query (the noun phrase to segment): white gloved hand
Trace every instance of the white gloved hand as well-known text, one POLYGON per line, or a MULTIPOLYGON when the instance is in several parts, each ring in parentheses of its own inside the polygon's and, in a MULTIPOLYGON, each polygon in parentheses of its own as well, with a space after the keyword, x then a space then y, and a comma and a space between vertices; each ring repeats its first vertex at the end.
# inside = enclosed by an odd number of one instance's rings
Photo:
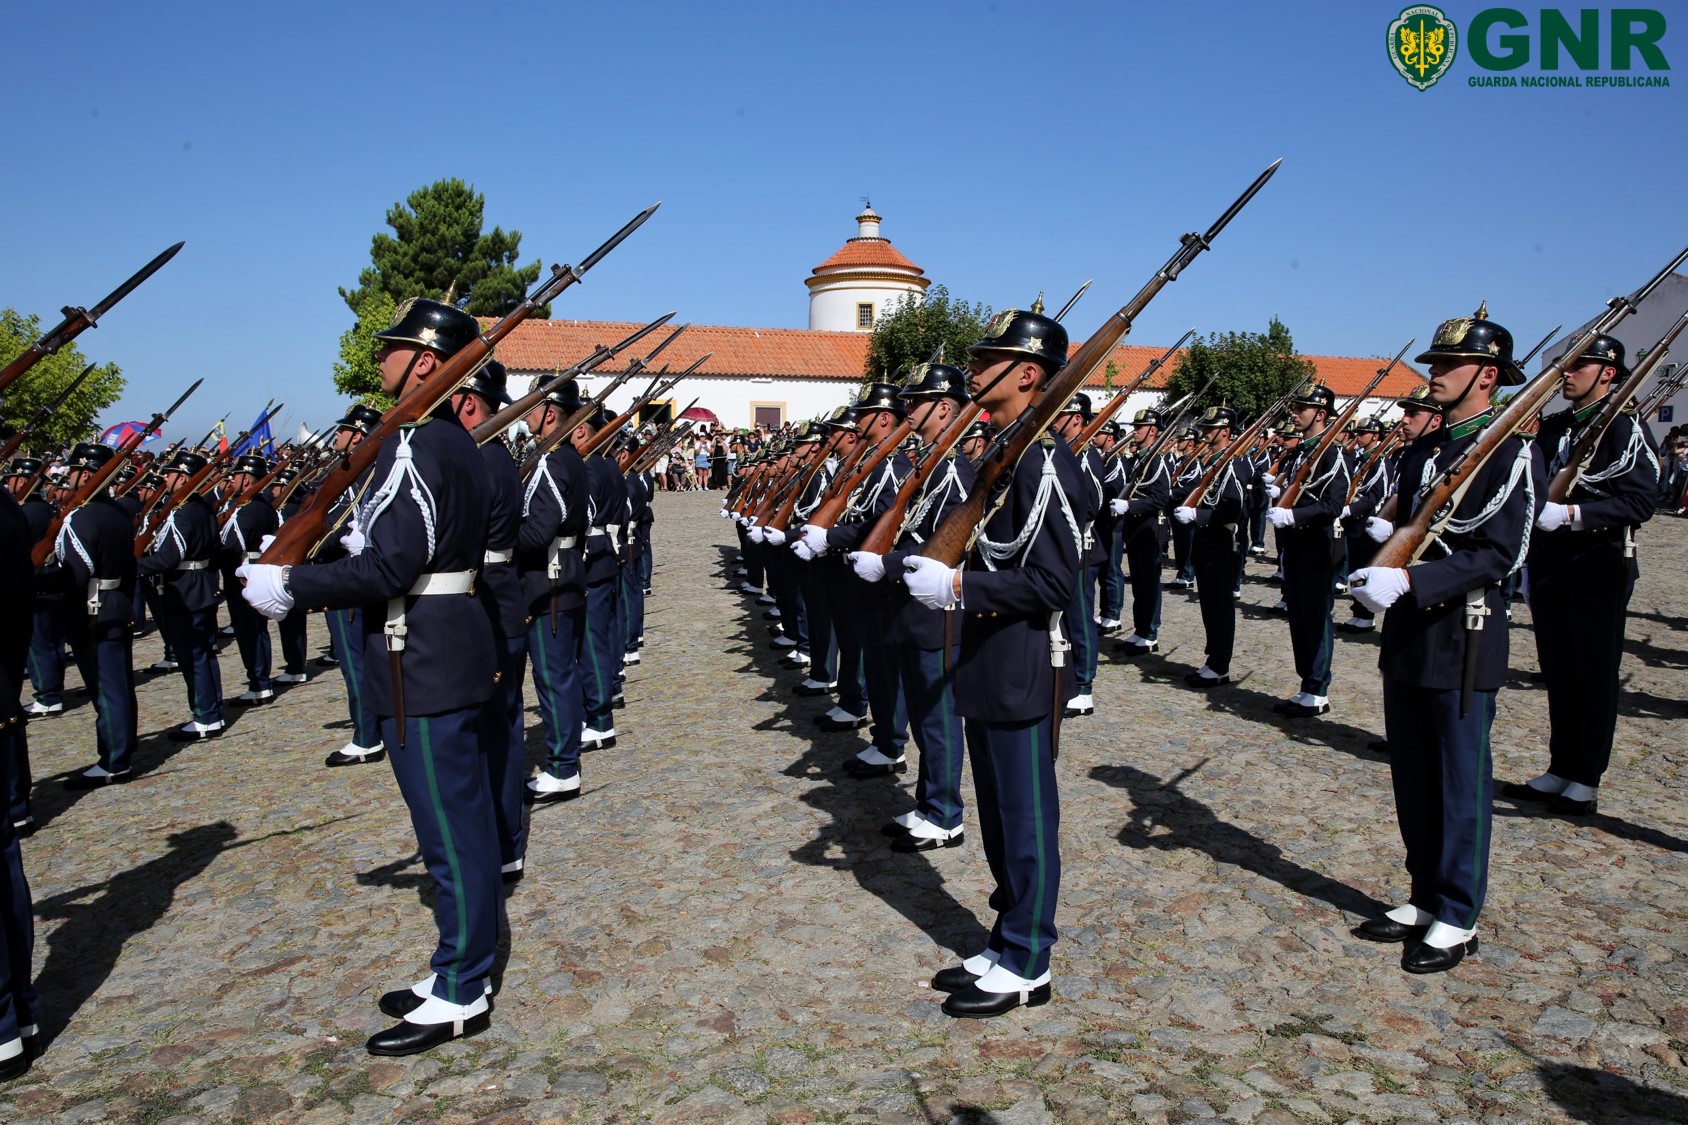
POLYGON ((747 534, 748 538, 753 542, 761 544, 764 540, 764 533, 763 529, 752 524, 748 527, 747 534))
POLYGON ((884 559, 882 555, 864 551, 855 551, 847 554, 847 559, 856 576, 866 582, 878 582, 885 576, 884 559))
POLYGON ((1267 516, 1273 527, 1280 530, 1294 526, 1294 510, 1276 507, 1268 508, 1267 516))
POLYGON ((1345 519, 1351 517, 1351 507, 1345 504, 1341 512, 1341 518, 1345 519))
POLYGON ((1351 572, 1349 590, 1354 599, 1374 612, 1386 610, 1410 589, 1407 571, 1401 568, 1367 567, 1351 572))
POLYGON ((928 608, 944 610, 953 608, 960 603, 954 592, 954 582, 955 570, 935 560, 919 556, 909 556, 905 561, 904 581, 913 597, 928 608))
POLYGON ((812 561, 815 557, 814 553, 810 551, 806 543, 803 540, 799 539, 792 543, 792 549, 798 558, 803 561, 812 561))
POLYGON ((735 514, 727 508, 725 501, 720 511, 721 518, 726 519, 731 519, 735 518, 735 514))
POLYGON ((1277 478, 1276 475, 1268 472, 1262 474, 1262 479, 1267 486, 1274 485, 1277 478))
POLYGON ((1127 513, 1128 507, 1128 502, 1123 498, 1116 498, 1109 501, 1109 509, 1111 514, 1116 517, 1123 516, 1127 513))
POLYGON ((811 552, 817 556, 825 554, 828 549, 827 534, 827 528, 812 524, 805 524, 802 530, 803 541, 808 545, 811 552))
POLYGON ((236 569, 235 574, 245 581, 241 594, 251 606, 266 617, 278 621, 285 617, 294 606, 295 598, 285 587, 285 568, 277 565, 257 563, 246 563, 236 569))
POLYGON ((1394 532, 1394 524, 1375 515, 1367 519, 1365 528, 1366 534, 1376 542, 1381 543, 1385 542, 1394 532))
POLYGON ((1571 507, 1568 505, 1547 501, 1536 519, 1536 526, 1544 531, 1551 532, 1570 523, 1572 518, 1571 507))
POLYGON ((276 537, 272 534, 266 534, 261 538, 259 546, 260 553, 267 551, 270 546, 274 543, 276 537))
POLYGON ((1276 501, 1281 495, 1281 489, 1273 484, 1268 484, 1266 491, 1269 500, 1276 501))
POLYGON ((354 557, 362 553, 367 545, 367 540, 358 528, 354 527, 341 537, 341 544, 348 554, 354 557))
POLYGON ((1179 524, 1190 524, 1196 520, 1197 514, 1195 508, 1191 506, 1178 506, 1173 509, 1172 516, 1179 524))
POLYGON ((768 543, 775 546, 783 545, 787 539, 784 530, 771 526, 762 529, 764 540, 768 543))

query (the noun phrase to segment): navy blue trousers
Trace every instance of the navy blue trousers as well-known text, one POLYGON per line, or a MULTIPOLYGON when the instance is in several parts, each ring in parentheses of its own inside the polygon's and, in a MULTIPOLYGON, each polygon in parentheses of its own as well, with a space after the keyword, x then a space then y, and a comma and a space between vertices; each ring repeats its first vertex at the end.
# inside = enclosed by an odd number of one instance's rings
POLYGON ((1268 523, 1266 514, 1269 504, 1269 497, 1262 485, 1248 489, 1246 513, 1248 547, 1265 548, 1265 529, 1268 523))
POLYGON ((98 764, 112 773, 127 772, 130 767, 130 758, 137 741, 137 716, 131 630, 126 623, 91 626, 84 615, 76 614, 67 623, 67 637, 75 663, 95 700, 98 764))
POLYGON ((1568 780, 1596 788, 1609 767, 1618 713, 1621 665, 1628 606, 1635 583, 1629 560, 1616 549, 1589 552, 1577 565, 1556 572, 1543 568, 1530 568, 1530 606, 1535 626, 1535 642, 1546 687, 1550 728, 1550 772, 1568 780))
POLYGON ((1162 550, 1155 520, 1146 522, 1126 540, 1125 549, 1129 564, 1129 573, 1132 596, 1132 621, 1134 634, 1148 640, 1158 639, 1162 602, 1161 565, 1162 550))
POLYGON ((849 596, 858 612, 864 674, 871 720, 869 731, 871 743, 885 755, 894 759, 902 756, 909 737, 909 724, 896 647, 886 640, 890 619, 883 583, 870 585, 852 575, 848 578, 849 596))
POLYGON ((1219 675, 1228 675, 1234 649, 1237 611, 1230 584, 1237 565, 1237 536, 1230 525, 1205 525, 1197 530, 1192 548, 1197 584, 1197 595, 1206 638, 1206 666, 1219 675))
POLYGON ((744 525, 735 525, 741 546, 741 558, 747 572, 744 580, 754 587, 761 589, 765 586, 764 555, 764 546, 750 539, 744 525))
POLYGON ((1058 843, 1060 808, 1051 744, 1051 717, 1047 716, 1029 722, 1013 724, 970 719, 963 724, 975 785, 975 803, 985 855, 997 887, 992 897, 999 911, 986 946, 1000 955, 999 963, 1009 971, 1026 978, 1037 978, 1049 969, 1051 947, 1057 938, 1055 918, 1061 871, 1058 843))
POLYGON ((169 643, 186 685, 187 697, 193 720, 204 725, 222 721, 222 687, 216 649, 217 616, 215 604, 201 611, 189 611, 167 603, 161 603, 158 624, 161 632, 169 643))
POLYGON ((27 662, 27 668, 36 701, 49 706, 62 702, 65 664, 64 639, 64 603, 62 597, 37 597, 34 604, 34 621, 27 662))
POLYGON ((31 795, 32 779, 27 738, 27 723, 21 720, 9 725, 0 735, 0 756, 9 766, 6 794, 8 808, 7 823, 13 825, 25 822, 32 816, 31 795))
POLYGON ((547 759, 546 772, 561 780, 578 775, 581 755, 581 732, 584 715, 580 672, 585 624, 584 606, 558 610, 554 617, 547 611, 530 620, 527 631, 528 649, 533 668, 535 691, 546 733, 547 759))
POLYGON ((1332 676, 1331 661, 1333 644, 1334 572, 1330 553, 1333 546, 1328 534, 1314 530, 1292 531, 1287 534, 1296 538, 1286 543, 1283 558, 1283 595, 1287 607, 1295 670, 1301 680, 1300 691, 1321 696, 1328 695, 1332 676))
POLYGON ((1072 646, 1072 662, 1073 672, 1072 695, 1083 695, 1092 693, 1097 665, 1097 629, 1093 611, 1095 602, 1097 566, 1093 564, 1081 565, 1070 603, 1063 615, 1063 628, 1072 646))
POLYGON ((525 856, 527 829, 523 816, 526 773, 523 713, 523 685, 527 661, 527 636, 523 635, 503 639, 504 650, 500 656, 500 678, 494 694, 484 706, 480 731, 491 791, 493 795, 501 864, 509 864, 525 856))
POLYGON ((639 555, 637 569, 643 592, 651 589, 654 569, 654 560, 651 546, 648 540, 648 528, 646 538, 639 555))
POLYGON ((1195 524, 1182 524, 1174 520, 1171 529, 1171 542, 1173 559, 1176 568, 1175 579, 1189 581, 1195 580, 1196 574, 1193 556, 1193 547, 1195 524))
POLYGON ((307 645, 307 610, 296 607, 278 623, 279 640, 285 673, 298 674, 305 672, 308 654, 307 645))
POLYGON ((647 556, 641 554, 621 571, 622 596, 621 603, 625 608, 625 623, 622 635, 624 652, 636 652, 641 649, 644 630, 644 592, 643 561, 647 556))
POLYGON ((1497 692, 1474 692, 1468 717, 1459 718, 1461 691, 1423 689, 1385 674, 1383 679, 1384 713, 1396 810, 1411 884, 1410 903, 1455 928, 1474 928, 1486 895, 1492 816, 1492 764, 1490 738, 1497 692))
POLYGON ((374 748, 381 740, 377 716, 363 702, 362 677, 365 657, 362 624, 358 619, 356 610, 327 610, 325 616, 330 635, 331 649, 335 657, 347 691, 349 716, 353 725, 353 745, 367 749, 374 748))
POLYGON ((898 647, 903 694, 906 700, 911 733, 920 753, 915 792, 918 813, 928 821, 944 829, 955 829, 962 824, 963 805, 960 787, 965 750, 962 723, 956 713, 952 673, 957 654, 954 648, 948 653, 905 645, 898 647))
POLYGON ((807 654, 811 653, 811 638, 809 630, 807 604, 800 587, 800 571, 804 563, 793 554, 788 546, 774 547, 767 561, 766 572, 768 593, 775 599, 785 637, 797 642, 794 652, 807 654))
POLYGON ((268 627, 269 619, 255 610, 240 595, 229 600, 229 608, 238 648, 247 677, 248 687, 255 691, 270 690, 273 686, 271 678, 272 666, 271 640, 268 627))
POLYGON ((493 965, 502 885, 494 802, 479 730, 483 707, 472 707, 426 716, 407 716, 402 746, 393 716, 381 716, 381 729, 396 780, 407 805, 423 861, 437 888, 435 911, 439 940, 429 966, 437 974, 432 993, 452 1004, 467 1004, 482 996, 493 965))
POLYGON ((1100 598, 1099 615, 1105 621, 1120 621, 1123 616, 1125 578, 1122 568, 1124 553, 1124 522, 1113 519, 1105 532, 1102 524, 1098 523, 1098 532, 1104 535, 1107 554, 1101 568, 1099 594, 1100 598))
POLYGON ((593 730, 607 730, 613 728, 613 698, 621 664, 614 638, 616 582, 613 578, 604 582, 589 584, 586 591, 585 630, 580 650, 580 688, 584 721, 593 730))
MULTIPOLYGON (((11 817, 0 818, 0 1044, 19 1039, 21 1027, 38 1023, 36 1004, 37 996, 31 980, 34 937, 31 893, 22 865, 20 843, 11 817)), ((11 755, 0 755, 0 770, 7 771, 7 787, 13 787, 11 755)))
POLYGON ((848 588, 851 578, 841 557, 829 557, 814 562, 816 578, 828 603, 828 612, 838 653, 836 678, 838 707, 851 715, 860 716, 867 714, 868 702, 860 622, 848 588))
MULTIPOLYGON (((1345 528, 1344 540, 1347 568, 1343 573, 1344 580, 1354 571, 1368 566, 1380 545, 1364 532, 1364 524, 1362 520, 1358 525, 1345 528)), ((1354 613, 1363 617, 1373 617, 1372 611, 1357 601, 1352 601, 1351 606, 1354 613)))
POLYGON ((837 646, 832 622, 830 601, 821 583, 823 563, 799 560, 797 566, 798 586, 805 612, 808 644, 807 650, 811 658, 810 678, 822 683, 832 683, 836 679, 837 665, 837 646))

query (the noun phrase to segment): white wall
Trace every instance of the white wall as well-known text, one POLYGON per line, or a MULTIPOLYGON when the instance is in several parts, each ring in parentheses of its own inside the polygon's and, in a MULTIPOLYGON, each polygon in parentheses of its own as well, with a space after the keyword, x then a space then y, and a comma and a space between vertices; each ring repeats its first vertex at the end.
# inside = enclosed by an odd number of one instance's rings
POLYGON ((846 275, 833 282, 815 286, 810 292, 809 319, 808 327, 813 330, 850 331, 867 331, 857 327, 857 304, 871 301, 874 305, 875 323, 886 313, 888 307, 910 294, 920 295, 922 291, 919 286, 906 282, 876 281, 853 279, 846 275))
MULTIPOLYGON (((713 411, 727 428, 747 428, 753 424, 753 405, 778 405, 783 408, 782 420, 797 421, 828 413, 849 401, 858 384, 836 379, 786 379, 763 381, 707 375, 701 371, 681 382, 669 396, 676 411, 697 396, 699 406, 713 411)), ((617 413, 626 409, 649 384, 649 377, 630 380, 608 396, 608 408, 617 413)), ((520 397, 531 385, 532 373, 512 373, 509 380, 511 397, 520 397)), ((605 376, 589 376, 581 382, 583 397, 596 396, 605 384, 605 376)))

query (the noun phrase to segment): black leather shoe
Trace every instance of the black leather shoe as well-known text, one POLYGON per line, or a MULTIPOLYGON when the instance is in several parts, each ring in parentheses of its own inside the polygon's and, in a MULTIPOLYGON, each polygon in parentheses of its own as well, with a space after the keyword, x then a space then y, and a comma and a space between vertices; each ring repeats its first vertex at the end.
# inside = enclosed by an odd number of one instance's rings
POLYGON ((198 731, 190 729, 185 726, 177 726, 168 732, 167 737, 170 741, 187 743, 208 740, 220 737, 227 730, 226 726, 210 731, 198 731))
POLYGON ((1546 792, 1523 783, 1517 783, 1507 782, 1502 785, 1500 791, 1501 796, 1511 800, 1544 803, 1554 802, 1559 798, 1559 794, 1546 792))
POLYGON ((970 988, 981 978, 962 967, 956 966, 939 971, 931 980, 931 987, 935 990, 953 994, 970 988))
POLYGON ((29 1070, 31 1063, 31 1052, 27 1048, 19 1054, 0 1063, 0 1083, 8 1082, 22 1076, 29 1070))
POLYGON ((1410 925, 1398 922, 1385 916, 1365 920, 1351 931, 1356 936, 1366 940, 1381 943, 1415 942, 1421 940, 1428 929, 1428 925, 1410 925))
POLYGON ((957 834, 941 839, 925 837, 917 837, 910 833, 895 838, 890 845, 892 850, 905 853, 920 852, 963 846, 965 840, 963 834, 957 834))
POLYGON ((1314 717, 1328 713, 1330 708, 1328 703, 1311 706, 1305 705, 1291 701, 1283 701, 1273 706, 1276 712, 1288 718, 1307 718, 1314 717))
POLYGON ((108 785, 129 783, 133 775, 126 771, 122 773, 91 777, 81 771, 65 779, 64 786, 68 791, 88 791, 102 788, 108 785))
POLYGON ((822 731, 831 732, 853 731, 867 726, 868 720, 865 715, 848 722, 835 721, 823 713, 814 720, 822 731))
POLYGON ((836 693, 836 687, 831 686, 823 687, 808 687, 801 683, 793 687, 793 693, 801 697, 816 697, 830 695, 836 693))
POLYGON ((909 830, 906 826, 894 820, 881 827, 880 832, 882 835, 893 838, 901 837, 909 834, 909 830))
POLYGON ((338 667, 339 663, 338 659, 331 656, 324 655, 316 658, 313 662, 316 666, 327 668, 338 667))
POLYGON ((852 778, 865 779, 903 773, 907 772, 907 759, 903 757, 889 763, 881 764, 872 764, 864 762, 859 758, 850 758, 845 765, 845 770, 852 778))
POLYGON ((1369 751, 1380 754, 1387 754, 1389 751, 1389 746, 1386 739, 1376 739, 1367 742, 1366 749, 1369 751))
POLYGON ((1478 939, 1473 937, 1464 944, 1445 949, 1434 948, 1421 943, 1408 947, 1402 958, 1402 967, 1406 972, 1421 975, 1446 971, 1458 965, 1466 954, 1475 954, 1479 947, 1478 939))
POLYGON ((383 1014, 395 1019, 401 1019, 425 1003, 425 998, 417 995, 410 988, 386 992, 379 998, 378 1007, 383 1014))
POLYGON ((1114 651, 1121 653, 1125 658, 1133 658, 1158 652, 1158 641, 1153 641, 1146 645, 1142 645, 1123 640, 1115 642, 1112 647, 1114 651))
POLYGON ((1093 715, 1095 710, 1093 706, 1078 708, 1068 706, 1063 708, 1063 719, 1069 719, 1093 715))
POLYGON ((1026 992, 1000 993, 985 992, 974 985, 950 995, 942 1004, 943 1011, 950 1016, 960 1018, 988 1018, 1004 1014, 1023 1005, 1033 1007, 1047 1003, 1053 994, 1051 984, 1045 984, 1026 992))
POLYGON ((371 1037, 365 1045, 370 1055, 398 1057, 419 1053, 460 1037, 469 1037, 490 1028, 490 1013, 483 1013, 464 1021, 426 1025, 402 1022, 371 1037))
POLYGON ((1184 683, 1191 688, 1206 689, 1230 683, 1230 678, 1228 674, 1219 675, 1215 677, 1206 677, 1194 672, 1187 674, 1184 678, 1184 683))
POLYGON ((32 816, 27 816, 14 824, 14 829, 19 839, 29 838, 35 834, 37 827, 37 823, 32 816))
POLYGON ((386 752, 384 748, 375 750, 363 755, 349 755, 337 749, 325 758, 325 767, 339 767, 369 763, 381 762, 386 756, 386 752))
POLYGON ((1584 815, 1592 815, 1597 813, 1597 797, 1584 800, 1575 800, 1558 794, 1546 807, 1546 812, 1551 815, 1579 816, 1584 815))

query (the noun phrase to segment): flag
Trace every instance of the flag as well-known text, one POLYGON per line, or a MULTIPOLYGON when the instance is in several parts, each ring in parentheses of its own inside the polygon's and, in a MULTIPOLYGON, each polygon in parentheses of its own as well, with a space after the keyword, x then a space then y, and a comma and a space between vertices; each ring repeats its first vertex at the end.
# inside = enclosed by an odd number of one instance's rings
POLYGON ((227 453, 228 443, 223 419, 219 421, 214 428, 212 435, 215 441, 216 447, 219 453, 227 453))
MULTIPOLYGON (((139 421, 127 421, 111 426, 103 432, 99 440, 103 444, 116 449, 132 435, 139 433, 146 428, 146 423, 139 421)), ((142 444, 148 444, 158 440, 159 435, 155 433, 147 435, 142 444)))
POLYGON ((255 452, 261 455, 268 456, 273 453, 274 444, 268 420, 264 417, 268 410, 261 412, 247 436, 233 451, 233 455, 237 456, 247 452, 255 452))

